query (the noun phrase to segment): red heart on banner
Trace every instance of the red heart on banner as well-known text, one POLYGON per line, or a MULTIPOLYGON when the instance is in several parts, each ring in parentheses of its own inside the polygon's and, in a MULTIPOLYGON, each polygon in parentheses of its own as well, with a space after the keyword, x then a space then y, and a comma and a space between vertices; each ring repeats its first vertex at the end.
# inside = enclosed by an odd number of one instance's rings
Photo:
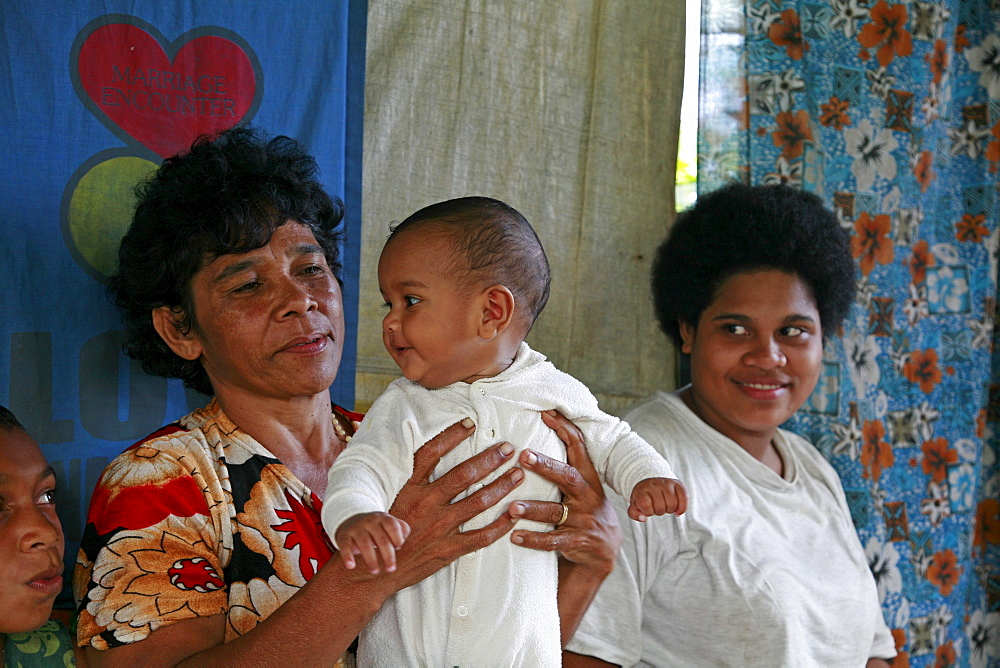
POLYGON ((161 41, 142 28, 126 23, 114 23, 99 26, 84 40, 78 51, 76 67, 79 85, 88 98, 83 101, 105 124, 125 140, 130 136, 165 159, 188 148, 197 136, 219 132, 236 125, 255 105, 258 88, 257 75, 249 54, 234 41, 220 35, 202 33, 178 46, 172 59, 167 53, 178 44, 164 46, 161 41))

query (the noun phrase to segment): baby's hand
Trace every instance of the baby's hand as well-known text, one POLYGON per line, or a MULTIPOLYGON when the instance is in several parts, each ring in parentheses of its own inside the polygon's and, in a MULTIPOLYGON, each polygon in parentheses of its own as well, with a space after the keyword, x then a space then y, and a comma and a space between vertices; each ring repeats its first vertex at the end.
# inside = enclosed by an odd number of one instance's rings
POLYGON ((650 478, 640 481, 632 490, 628 514, 630 518, 636 521, 645 522, 648 517, 656 515, 672 514, 681 515, 687 510, 687 494, 683 485, 678 480, 669 478, 650 478))
POLYGON ((395 552, 404 542, 411 530, 407 523, 384 512, 370 512, 352 516, 338 527, 335 536, 344 565, 349 569, 353 569, 356 564, 355 556, 360 554, 372 574, 380 573, 379 565, 380 561, 386 572, 393 572, 396 568, 395 552))

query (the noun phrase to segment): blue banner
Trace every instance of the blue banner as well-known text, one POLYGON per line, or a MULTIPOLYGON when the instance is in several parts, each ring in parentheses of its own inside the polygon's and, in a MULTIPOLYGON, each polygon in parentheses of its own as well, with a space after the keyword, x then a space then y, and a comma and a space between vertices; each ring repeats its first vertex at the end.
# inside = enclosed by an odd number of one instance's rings
POLYGON ((149 377, 120 351, 123 336, 118 313, 105 296, 104 280, 115 267, 117 242, 127 227, 134 200, 131 188, 166 157, 186 148, 196 136, 248 121, 270 132, 298 138, 317 159, 325 187, 345 200, 347 232, 343 275, 347 336, 341 369, 331 394, 340 405, 353 407, 360 238, 361 166, 366 6, 365 0, 307 0, 279 5, 198 0, 140 3, 110 0, 46 3, 7 0, 0 8, 0 31, 5 47, 0 63, 0 123, 5 151, 0 172, 0 403, 9 407, 41 445, 59 477, 59 511, 67 534, 67 566, 74 560, 90 493, 106 461, 139 438, 205 402, 205 397, 186 391, 178 381, 149 377))

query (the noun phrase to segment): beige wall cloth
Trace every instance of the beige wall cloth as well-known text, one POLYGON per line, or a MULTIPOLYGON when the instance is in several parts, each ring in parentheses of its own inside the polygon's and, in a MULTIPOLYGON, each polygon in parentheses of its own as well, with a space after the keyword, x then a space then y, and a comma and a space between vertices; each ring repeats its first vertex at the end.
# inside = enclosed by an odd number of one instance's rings
POLYGON ((673 219, 674 178, 683 72, 685 0, 369 0, 365 102, 363 225, 357 372, 357 408, 363 411, 399 372, 381 344, 381 304, 375 267, 390 224, 433 202, 469 194, 500 198, 521 211, 534 226, 548 254, 553 274, 551 298, 528 339, 529 344, 590 387, 606 411, 619 414, 658 388, 674 388, 674 354, 653 320, 648 284, 651 255, 673 219))

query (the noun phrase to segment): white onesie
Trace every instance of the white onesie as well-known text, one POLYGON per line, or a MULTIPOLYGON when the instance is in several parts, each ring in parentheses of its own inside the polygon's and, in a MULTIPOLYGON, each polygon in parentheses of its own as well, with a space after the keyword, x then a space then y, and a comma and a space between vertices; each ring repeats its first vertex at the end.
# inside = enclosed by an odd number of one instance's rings
MULTIPOLYGON (((394 381, 373 405, 349 445, 331 468, 322 512, 323 526, 332 538, 343 521, 361 512, 386 511, 412 472, 414 451, 447 427, 469 416, 477 426, 473 435, 444 457, 435 474, 435 478, 484 449, 507 440, 519 451, 526 447, 565 462, 565 446, 541 420, 540 411, 555 409, 574 422, 584 434, 587 450, 602 479, 626 498, 640 480, 655 477, 675 477, 666 461, 619 419, 599 411, 596 400, 586 387, 522 343, 512 365, 497 376, 430 390, 403 378, 394 381)), ((359 665, 395 666, 406 665, 560 665, 561 651, 557 598, 557 554, 524 548, 503 537, 485 549, 466 555, 414 586, 404 589, 386 602, 360 636, 359 665)), ((487 526, 518 499, 560 501, 559 489, 530 472, 522 484, 500 503, 462 526, 463 531, 487 526)), ((517 528, 548 531, 552 525, 522 521, 517 528)), ((514 460, 474 488, 481 488, 515 464, 514 460)))

